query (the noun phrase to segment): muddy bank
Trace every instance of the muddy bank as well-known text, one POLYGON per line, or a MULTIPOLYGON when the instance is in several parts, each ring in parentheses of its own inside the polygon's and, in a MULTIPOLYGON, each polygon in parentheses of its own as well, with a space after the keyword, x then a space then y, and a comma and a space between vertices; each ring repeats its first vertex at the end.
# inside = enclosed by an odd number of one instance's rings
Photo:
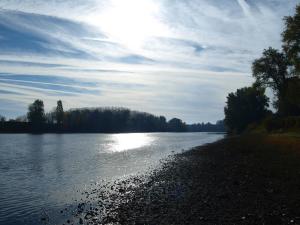
POLYGON ((153 225, 164 224, 168 225, 173 224, 179 225, 184 224, 300 224, 300 139, 295 137, 269 136, 245 136, 226 139, 215 143, 193 149, 182 154, 178 154, 162 163, 161 168, 157 169, 146 175, 133 177, 101 186, 97 186, 90 192, 82 193, 86 197, 77 206, 73 213, 74 217, 65 224, 149 224, 153 225))

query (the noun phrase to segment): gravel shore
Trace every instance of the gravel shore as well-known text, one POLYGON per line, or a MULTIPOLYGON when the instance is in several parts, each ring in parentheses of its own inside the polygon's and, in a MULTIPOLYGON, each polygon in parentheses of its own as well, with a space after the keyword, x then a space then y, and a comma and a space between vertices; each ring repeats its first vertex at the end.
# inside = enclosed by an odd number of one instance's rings
POLYGON ((170 158, 163 162, 160 168, 152 171, 142 176, 137 176, 96 187, 90 192, 83 193, 86 199, 79 203, 74 212, 74 217, 65 223, 75 224, 156 225, 163 224, 167 225, 200 224, 300 224, 300 139, 295 137, 271 136, 260 136, 249 136, 228 138, 215 143, 196 148, 170 158))

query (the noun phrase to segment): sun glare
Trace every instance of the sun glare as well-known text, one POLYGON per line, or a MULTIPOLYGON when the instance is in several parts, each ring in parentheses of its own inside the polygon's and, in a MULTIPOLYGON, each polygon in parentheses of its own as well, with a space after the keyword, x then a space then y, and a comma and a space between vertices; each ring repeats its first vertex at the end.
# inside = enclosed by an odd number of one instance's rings
POLYGON ((111 150, 114 152, 119 152, 128 150, 133 149, 139 148, 148 144, 151 142, 151 138, 146 134, 136 134, 132 133, 134 134, 118 134, 114 135, 115 140, 115 144, 113 146, 112 144, 111 150))
POLYGON ((154 36, 158 36, 166 34, 166 29, 164 25, 159 21, 158 15, 160 8, 158 4, 151 0, 111 0, 111 4, 95 18, 93 18, 93 23, 96 23, 111 39, 120 43, 131 49, 140 49, 148 37, 154 36))

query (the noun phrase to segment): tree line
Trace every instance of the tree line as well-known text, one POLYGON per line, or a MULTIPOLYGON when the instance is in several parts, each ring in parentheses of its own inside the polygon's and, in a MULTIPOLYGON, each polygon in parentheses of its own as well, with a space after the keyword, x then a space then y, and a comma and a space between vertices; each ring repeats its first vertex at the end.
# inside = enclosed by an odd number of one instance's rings
POLYGON ((300 125, 300 37, 300 5, 297 5, 295 14, 284 18, 285 24, 284 30, 282 34, 282 49, 278 50, 271 47, 263 51, 262 56, 254 61, 252 65, 252 74, 255 79, 255 81, 251 87, 246 87, 239 89, 235 92, 228 95, 225 110, 225 122, 230 132, 235 133, 241 133, 251 125, 262 123, 264 120, 267 130, 280 129, 282 125, 277 121, 287 121, 291 127, 300 125), (266 88, 271 89, 275 97, 272 103, 276 111, 273 112, 268 109, 270 100, 265 94, 266 88))
POLYGON ((209 131, 213 131, 214 125, 210 124, 209 130, 201 129, 203 130, 194 129, 200 125, 188 125, 178 118, 174 118, 168 121, 164 116, 157 116, 143 112, 134 111, 124 108, 118 108, 114 107, 108 108, 87 108, 71 109, 64 112, 62 100, 57 101, 57 106, 51 111, 46 113, 44 109, 44 102, 38 99, 28 106, 28 112, 26 116, 20 117, 13 121, 6 123, 2 123, 2 130, 5 125, 7 130, 18 130, 30 132, 82 132, 105 133, 141 132, 166 132, 209 131))
POLYGON ((207 123, 199 123, 188 125, 187 126, 187 130, 190 132, 224 132, 226 129, 224 122, 224 120, 220 120, 215 123, 217 124, 213 124, 209 122, 207 123))

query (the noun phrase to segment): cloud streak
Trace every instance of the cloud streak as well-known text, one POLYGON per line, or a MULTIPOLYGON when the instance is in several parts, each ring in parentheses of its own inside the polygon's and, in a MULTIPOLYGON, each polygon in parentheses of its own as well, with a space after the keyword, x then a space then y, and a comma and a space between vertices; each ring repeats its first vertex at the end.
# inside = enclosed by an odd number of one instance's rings
POLYGON ((59 97, 63 100, 66 108, 93 106, 123 106, 165 115, 169 118, 176 116, 189 122, 212 121, 223 118, 223 110, 227 93, 252 82, 250 67, 253 60, 260 55, 263 49, 269 46, 280 47, 280 34, 283 28, 282 16, 292 14, 297 1, 293 0, 282 1, 278 0, 253 1, 239 0, 232 1, 222 0, 127 0, 108 0, 104 1, 92 0, 41 1, 33 0, 1 0, 0 5, 0 95, 1 113, 10 117, 25 113, 27 104, 38 98, 44 98, 48 110, 52 108, 59 97))

